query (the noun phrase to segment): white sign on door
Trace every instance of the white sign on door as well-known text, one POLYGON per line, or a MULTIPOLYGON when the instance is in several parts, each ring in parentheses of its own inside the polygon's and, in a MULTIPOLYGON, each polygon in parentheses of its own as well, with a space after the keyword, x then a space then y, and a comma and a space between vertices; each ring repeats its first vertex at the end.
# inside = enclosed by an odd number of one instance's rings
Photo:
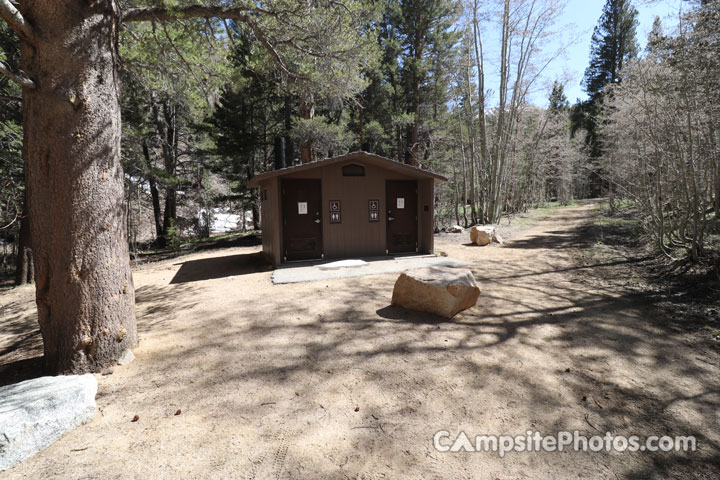
POLYGON ((298 202, 298 214, 303 215, 303 214, 307 214, 307 202, 298 202))
POLYGON ((404 209, 404 207, 405 203, 404 198, 398 197, 397 200, 397 209, 404 209))

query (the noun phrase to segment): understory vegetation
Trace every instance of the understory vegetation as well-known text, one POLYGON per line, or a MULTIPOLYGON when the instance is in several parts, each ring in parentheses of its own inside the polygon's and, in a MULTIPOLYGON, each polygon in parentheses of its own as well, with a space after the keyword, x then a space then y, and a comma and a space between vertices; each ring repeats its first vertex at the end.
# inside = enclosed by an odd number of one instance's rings
MULTIPOLYGON (((499 222, 500 218, 549 204, 568 205, 578 198, 608 197, 613 211, 630 204, 652 253, 676 264, 718 265, 720 198, 720 158, 718 133, 720 58, 720 0, 690 0, 667 32, 658 18, 643 50, 636 37, 638 13, 630 0, 608 0, 592 37, 590 60, 583 82, 588 98, 571 105, 564 92, 564 79, 547 78, 546 67, 560 59, 563 50, 547 51, 548 40, 564 27, 558 23, 565 3, 546 0, 404 0, 297 3, 273 0, 247 17, 244 2, 207 2, 197 8, 188 2, 118 1, 121 14, 118 73, 122 80, 122 164, 124 171, 124 215, 131 256, 147 251, 170 251, 213 234, 261 229, 258 193, 246 186, 254 176, 274 168, 275 157, 282 154, 286 165, 305 163, 357 150, 365 150, 447 176, 448 182, 439 186, 436 195, 437 228, 499 222)), ((32 246, 30 235, 23 142, 23 97, 21 69, 20 43, 26 34, 10 21, 0 23, 0 59, 5 76, 0 76, 0 270, 20 284, 34 281, 32 246)))

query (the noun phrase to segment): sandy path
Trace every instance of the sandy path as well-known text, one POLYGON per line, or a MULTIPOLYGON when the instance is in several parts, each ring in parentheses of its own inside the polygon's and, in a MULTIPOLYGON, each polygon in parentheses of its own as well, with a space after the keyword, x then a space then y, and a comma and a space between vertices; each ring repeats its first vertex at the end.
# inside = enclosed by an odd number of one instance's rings
MULTIPOLYGON (((554 210, 549 217, 515 230, 505 247, 474 247, 462 245, 463 236, 441 236, 436 247, 469 262, 484 291, 477 306, 449 321, 388 307, 395 275, 272 286, 269 273, 254 264, 257 248, 242 248, 197 254, 135 270, 141 343, 135 362, 99 379, 98 412, 92 423, 79 428, 43 452, 5 474, 2 478, 245 478, 336 479, 499 478, 637 478, 643 476, 717 478, 720 437, 720 383, 717 354, 664 325, 637 293, 601 288, 587 276, 592 267, 577 268, 577 249, 585 244, 579 232, 592 206, 554 210), (502 459, 493 453, 439 453, 432 448, 432 437, 437 431, 521 435, 532 429, 548 435, 561 430, 578 430, 589 437, 598 431, 629 435, 697 435, 700 450, 691 454, 606 453, 511 453, 502 459)), ((3 331, 12 334, 0 339, 0 352, 32 328, 32 289, 16 289, 3 295, 3 331)))

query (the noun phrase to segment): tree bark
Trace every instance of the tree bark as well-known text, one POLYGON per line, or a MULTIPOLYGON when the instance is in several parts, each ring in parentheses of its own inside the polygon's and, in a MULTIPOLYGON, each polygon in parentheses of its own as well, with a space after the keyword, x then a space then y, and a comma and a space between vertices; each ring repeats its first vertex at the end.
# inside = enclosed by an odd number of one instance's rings
MULTIPOLYGON (((153 207, 154 220, 156 233, 156 243, 159 244, 163 242, 165 234, 162 223, 162 214, 160 204, 159 192, 157 187, 157 183, 153 174, 148 175, 148 181, 150 189, 153 207)), ((151 159, 147 142, 143 139, 142 148, 145 158, 149 169, 151 166, 151 159)))
MULTIPOLYGON (((166 98, 159 102, 154 94, 151 97, 153 117, 157 134, 160 140, 164 169, 170 179, 174 178, 177 166, 178 136, 176 116, 176 109, 166 98)), ((176 222, 177 189, 171 179, 165 189, 165 202, 162 225, 162 236, 158 237, 158 246, 163 247, 167 246, 168 234, 176 222)))
POLYGON ((63 0, 22 0, 21 10, 35 30, 36 46, 22 45, 22 68, 35 82, 35 89, 24 89, 23 116, 31 235, 36 241, 34 247, 38 317, 44 344, 44 367, 48 374, 93 372, 114 364, 122 352, 137 345, 133 279, 130 268, 123 197, 123 172, 120 161, 121 124, 117 42, 119 14, 114 0, 63 0))
POLYGON ((34 283, 35 273, 33 259, 30 224, 28 215, 27 196, 27 190, 24 195, 22 215, 20 219, 20 226, 16 264, 16 269, 15 284, 19 286, 28 283, 34 283))
POLYGON ((284 133, 286 141, 285 146, 286 166, 292 166, 294 162, 294 149, 292 137, 292 129, 293 107, 292 96, 286 95, 284 101, 284 133))
MULTIPOLYGON (((315 114, 314 103, 314 96, 311 94, 305 94, 301 96, 299 112, 302 119, 313 119, 315 114)), ((301 163, 304 164, 312 162, 315 160, 315 146, 313 140, 303 140, 301 143, 301 163)))

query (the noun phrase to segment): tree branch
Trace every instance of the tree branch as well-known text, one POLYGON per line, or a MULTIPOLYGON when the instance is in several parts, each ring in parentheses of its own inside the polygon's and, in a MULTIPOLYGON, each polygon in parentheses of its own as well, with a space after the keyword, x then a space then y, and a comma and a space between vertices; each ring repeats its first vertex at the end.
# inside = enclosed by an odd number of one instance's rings
POLYGON ((122 22, 139 21, 160 21, 175 20, 185 18, 219 18, 241 20, 249 10, 236 7, 228 7, 192 5, 185 7, 169 9, 161 7, 135 8, 128 9, 122 16, 122 22))
POLYGON ((31 80, 27 78, 20 75, 14 73, 2 62, 0 62, 0 73, 8 78, 14 82, 20 85, 25 88, 35 88, 35 83, 31 80))
POLYGON ((24 40, 32 45, 36 45, 35 36, 31 26, 24 18, 11 2, 10 0, 0 0, 0 15, 20 36, 24 40))
POLYGON ((288 68, 273 44, 269 41, 260 27, 247 13, 253 12, 274 15, 274 13, 259 9, 250 9, 235 7, 207 6, 194 5, 173 9, 159 7, 141 8, 133 8, 126 11, 122 16, 121 22, 142 21, 163 21, 193 18, 212 18, 236 20, 245 24, 251 29, 254 35, 286 74, 294 78, 305 78, 293 72, 288 68))
POLYGON ((22 102, 22 98, 8 95, 0 95, 0 101, 17 102, 22 102))

